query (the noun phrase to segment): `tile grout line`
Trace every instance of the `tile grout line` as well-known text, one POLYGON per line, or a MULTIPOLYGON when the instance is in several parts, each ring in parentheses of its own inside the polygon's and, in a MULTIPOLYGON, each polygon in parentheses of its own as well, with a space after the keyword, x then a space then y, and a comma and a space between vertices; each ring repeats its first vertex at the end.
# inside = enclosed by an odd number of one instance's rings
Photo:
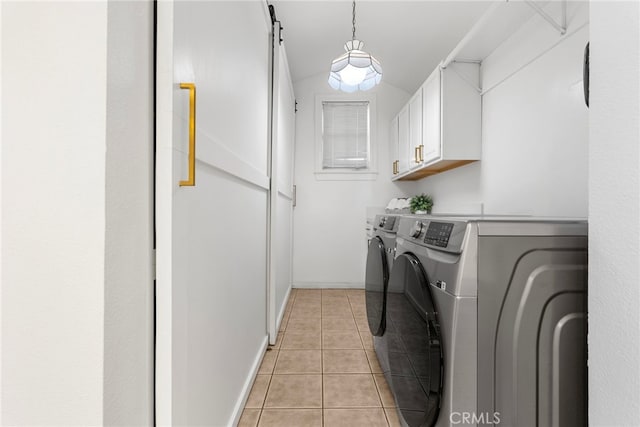
POLYGON ((324 305, 321 290, 320 297, 320 338, 321 344, 320 348, 321 364, 321 423, 323 427, 324 427, 325 423, 324 414, 324 377, 325 374, 324 369, 324 353, 323 314, 323 307, 324 305))
MULTIPOLYGON (((258 422, 258 424, 265 408, 267 397, 269 393, 269 388, 270 388, 273 377, 273 375, 272 373, 269 377, 269 379, 263 402, 258 422)), ((274 368, 275 370, 275 365, 274 368)))
MULTIPOLYGON (((381 393, 381 388, 376 380, 373 370, 372 364, 369 359, 369 354, 364 346, 364 342, 362 342, 370 369, 373 381, 379 398, 382 411, 388 426, 391 427, 391 423, 389 418, 387 414, 386 408, 385 408, 381 393)), ((362 341, 362 336, 361 331, 357 328, 362 341)), ((355 320, 355 313, 354 315, 354 322, 355 320)), ((352 308, 353 311, 353 305, 352 308)), ((357 326, 357 321, 356 324, 357 326)), ((375 357, 375 352, 374 355, 375 357)))
MULTIPOLYGON (((285 323, 283 331, 278 330, 276 337, 277 342, 278 336, 282 331, 282 338, 281 336, 280 346, 277 350, 272 348, 271 351, 277 351, 274 362, 273 368, 270 375, 269 380, 262 405, 256 426, 257 427, 260 425, 260 421, 264 412, 267 398, 273 377, 275 374, 275 370, 280 353, 281 347, 284 340, 284 334, 286 333, 286 329, 288 325, 288 319, 286 325, 285 323)), ((295 293, 291 302, 291 310, 293 310, 293 305, 295 301, 295 293)), ((290 303, 287 301, 287 305, 290 303)), ((291 312, 288 316, 290 317, 291 312)))
POLYGON ((386 408, 383 407, 383 413, 387 422, 387 425, 390 427, 391 427, 391 423, 388 414, 387 416, 387 412, 386 408))
POLYGON ((372 378, 377 391, 383 413, 389 427, 391 426, 391 424, 386 412, 383 400, 382 400, 380 388, 377 381, 376 381, 375 377, 372 372, 372 378))
MULTIPOLYGON (((284 326, 284 330, 282 331, 278 331, 276 335, 276 342, 278 339, 278 335, 282 332, 282 336, 280 346, 277 350, 272 348, 270 351, 278 351, 275 357, 274 364, 269 377, 269 380, 260 412, 256 426, 259 426, 260 422, 266 406, 266 402, 273 377, 279 356, 281 347, 284 340, 284 333, 286 333, 286 329, 288 325, 288 319, 287 322, 284 326)), ((289 302, 287 300, 287 305, 289 302)), ((295 295, 294 298, 295 301, 295 295)), ((292 303, 293 306, 293 300, 292 303)), ((286 312, 286 306, 285 309, 286 312)))
MULTIPOLYGON (((391 423, 388 416, 387 417, 387 412, 385 408, 381 393, 381 388, 376 380, 376 378, 373 372, 373 367, 371 362, 369 359, 369 353, 366 351, 369 349, 364 348, 364 341, 362 342, 370 369, 373 382, 377 392, 383 414, 388 426, 391 427, 391 423)), ((361 331, 357 328, 361 339, 362 341, 362 336, 361 331)), ((354 315, 354 322, 355 320, 355 313, 354 315)), ((353 311, 353 305, 352 308, 353 311)), ((356 324, 357 326, 357 321, 356 324)), ((375 357, 375 352, 374 355, 375 357)))
POLYGON ((381 394, 379 386, 373 373, 372 365, 369 360, 369 356, 363 340, 361 332, 358 328, 355 319, 355 314, 353 311, 353 306, 349 297, 349 301, 353 317, 354 323, 356 323, 356 329, 362 344, 363 350, 365 354, 369 368, 369 373, 374 384, 380 404, 380 407, 388 427, 392 426, 391 425, 387 416, 381 394))

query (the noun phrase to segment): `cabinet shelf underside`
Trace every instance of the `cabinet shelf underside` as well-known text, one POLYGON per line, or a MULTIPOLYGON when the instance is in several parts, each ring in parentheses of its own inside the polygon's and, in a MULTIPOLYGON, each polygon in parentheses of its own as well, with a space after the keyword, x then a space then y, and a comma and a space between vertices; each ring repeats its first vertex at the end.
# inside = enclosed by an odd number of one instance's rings
POLYGON ((437 174, 442 172, 469 164, 479 160, 443 160, 431 166, 419 169, 396 178, 395 180, 404 181, 412 181, 421 179, 425 177, 437 174))

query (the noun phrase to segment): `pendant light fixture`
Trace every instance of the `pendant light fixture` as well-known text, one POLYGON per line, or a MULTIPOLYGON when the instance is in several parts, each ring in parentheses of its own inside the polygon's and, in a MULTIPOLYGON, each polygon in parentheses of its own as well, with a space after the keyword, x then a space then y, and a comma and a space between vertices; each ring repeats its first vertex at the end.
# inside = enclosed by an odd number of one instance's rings
POLYGON ((358 90, 366 91, 380 83, 382 76, 382 69, 378 60, 368 53, 362 50, 364 43, 356 39, 355 30, 356 17, 355 12, 355 1, 352 2, 352 39, 344 44, 346 52, 332 61, 331 70, 328 81, 330 86, 334 89, 346 92, 354 92, 358 90))

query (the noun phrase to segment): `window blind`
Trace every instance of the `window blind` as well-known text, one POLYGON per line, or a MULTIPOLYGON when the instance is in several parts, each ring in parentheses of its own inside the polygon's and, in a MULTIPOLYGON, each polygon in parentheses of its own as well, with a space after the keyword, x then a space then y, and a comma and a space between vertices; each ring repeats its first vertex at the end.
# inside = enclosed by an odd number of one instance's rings
POLYGON ((332 102, 324 101, 322 105, 322 110, 323 169, 343 168, 356 169, 365 169, 369 167, 369 101, 355 102, 332 102))

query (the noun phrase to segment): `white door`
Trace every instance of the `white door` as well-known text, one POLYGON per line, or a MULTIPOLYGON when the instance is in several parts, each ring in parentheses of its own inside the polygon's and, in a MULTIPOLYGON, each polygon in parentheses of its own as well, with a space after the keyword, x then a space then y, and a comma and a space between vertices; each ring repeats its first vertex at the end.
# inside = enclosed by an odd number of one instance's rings
POLYGON ((284 44, 280 37, 280 22, 274 22, 273 57, 273 105, 271 170, 272 184, 270 206, 270 258, 269 313, 269 336, 271 344, 275 344, 279 327, 283 319, 285 309, 292 282, 292 274, 293 188, 293 173, 295 126, 295 99, 284 44))
POLYGON ((267 343, 267 249, 269 182, 269 81, 270 57, 269 44, 271 27, 265 3, 261 1, 164 1, 158 2, 156 205, 157 236, 156 389, 156 420, 158 425, 230 425, 237 421, 245 395, 267 343), (180 83, 194 83, 195 90, 195 186, 180 186, 190 173, 190 90, 180 88, 180 83))

